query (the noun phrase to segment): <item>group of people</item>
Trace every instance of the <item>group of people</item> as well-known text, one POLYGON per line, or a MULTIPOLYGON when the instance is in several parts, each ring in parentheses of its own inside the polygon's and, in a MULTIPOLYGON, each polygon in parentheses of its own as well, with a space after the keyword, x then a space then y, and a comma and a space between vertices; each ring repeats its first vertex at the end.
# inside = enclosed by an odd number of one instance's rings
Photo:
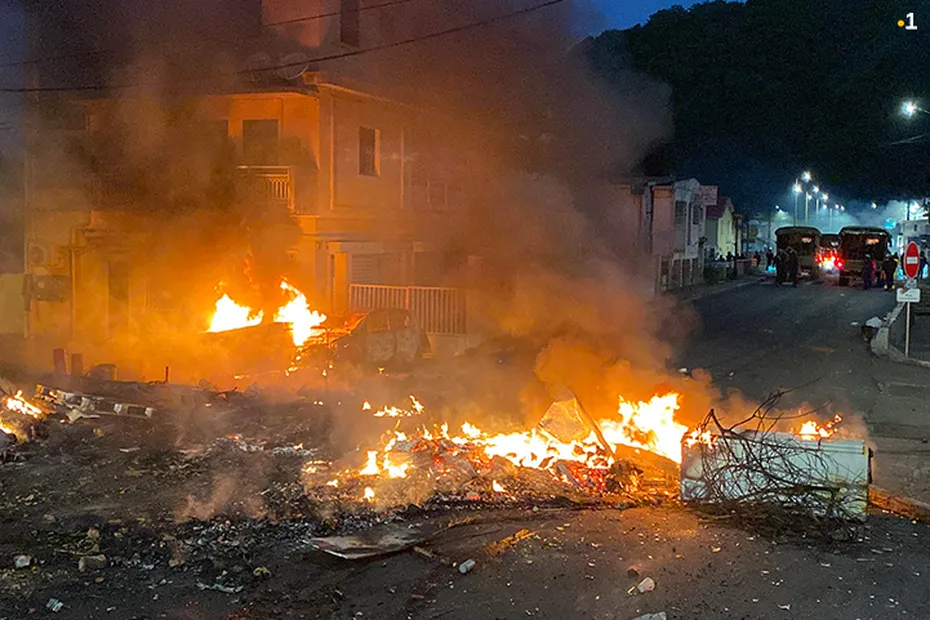
POLYGON ((887 253, 880 265, 870 254, 865 254, 862 272, 863 288, 867 290, 876 286, 883 287, 889 291, 894 289, 895 273, 898 267, 899 258, 896 254, 887 253))
MULTIPOLYGON (((894 290, 895 275, 901 260, 897 254, 887 253, 880 265, 868 254, 866 254, 862 271, 863 289, 870 289, 874 286, 883 287, 889 291, 894 290)), ((928 260, 925 252, 921 251, 918 278, 922 278, 926 272, 928 260)))
POLYGON ((796 251, 793 247, 789 246, 784 249, 780 249, 776 255, 772 256, 771 251, 767 252, 767 259, 770 266, 773 262, 776 270, 776 283, 781 284, 789 281, 792 285, 797 286, 800 271, 799 258, 796 251))

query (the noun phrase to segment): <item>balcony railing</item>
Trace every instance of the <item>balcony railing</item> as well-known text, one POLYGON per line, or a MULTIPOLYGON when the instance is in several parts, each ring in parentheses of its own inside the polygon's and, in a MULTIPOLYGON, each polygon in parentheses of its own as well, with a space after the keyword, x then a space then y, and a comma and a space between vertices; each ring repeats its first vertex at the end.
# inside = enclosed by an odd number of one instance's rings
POLYGON ((239 166, 236 171, 236 195, 239 200, 269 205, 278 205, 286 207, 291 214, 295 211, 294 200, 294 182, 292 168, 287 166, 239 166))

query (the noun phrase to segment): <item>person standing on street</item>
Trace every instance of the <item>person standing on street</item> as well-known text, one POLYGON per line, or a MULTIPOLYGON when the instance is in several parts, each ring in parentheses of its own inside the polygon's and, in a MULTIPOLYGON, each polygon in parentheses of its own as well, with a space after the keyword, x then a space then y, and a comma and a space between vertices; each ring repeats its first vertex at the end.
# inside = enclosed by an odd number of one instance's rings
POLYGON ((895 275, 897 268, 897 261, 894 255, 887 253, 882 265, 882 269, 884 276, 885 290, 890 291, 894 290, 895 275))
POLYGON ((875 271, 875 264, 870 254, 865 254, 862 270, 863 288, 865 290, 872 288, 874 271, 875 271))
POLYGON ((789 246, 787 250, 787 275, 789 280, 793 286, 798 286, 799 258, 794 248, 789 246))

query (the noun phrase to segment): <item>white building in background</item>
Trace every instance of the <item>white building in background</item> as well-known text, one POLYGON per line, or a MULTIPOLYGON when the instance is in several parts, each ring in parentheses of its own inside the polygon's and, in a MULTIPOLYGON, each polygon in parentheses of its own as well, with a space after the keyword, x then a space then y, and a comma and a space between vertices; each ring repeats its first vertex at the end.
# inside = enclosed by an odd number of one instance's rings
POLYGON ((897 243, 898 247, 898 251, 903 251, 909 242, 914 241, 923 250, 930 249, 930 222, 926 219, 918 220, 907 220, 900 222, 901 233, 897 243))
POLYGON ((703 186, 695 179, 687 179, 674 182, 673 186, 674 190, 674 254, 676 259, 695 259, 701 257, 701 247, 705 239, 706 213, 706 207, 717 202, 717 188, 713 186, 703 186))

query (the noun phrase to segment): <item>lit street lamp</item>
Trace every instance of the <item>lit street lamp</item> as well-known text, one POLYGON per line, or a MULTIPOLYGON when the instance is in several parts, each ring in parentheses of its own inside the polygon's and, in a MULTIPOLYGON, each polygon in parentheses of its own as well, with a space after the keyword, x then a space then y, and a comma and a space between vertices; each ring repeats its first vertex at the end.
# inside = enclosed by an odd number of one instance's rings
POLYGON ((917 113, 921 113, 930 115, 928 111, 919 106, 916 101, 910 100, 902 102, 901 112, 905 117, 910 118, 914 117, 917 113))
POLYGON ((794 218, 793 225, 797 227, 798 221, 798 202, 799 196, 802 190, 800 183, 796 182, 793 187, 793 191, 795 195, 794 218))
POLYGON ((805 182, 810 182, 812 177, 811 178, 811 173, 808 171, 806 171, 802 173, 802 180, 805 182))

